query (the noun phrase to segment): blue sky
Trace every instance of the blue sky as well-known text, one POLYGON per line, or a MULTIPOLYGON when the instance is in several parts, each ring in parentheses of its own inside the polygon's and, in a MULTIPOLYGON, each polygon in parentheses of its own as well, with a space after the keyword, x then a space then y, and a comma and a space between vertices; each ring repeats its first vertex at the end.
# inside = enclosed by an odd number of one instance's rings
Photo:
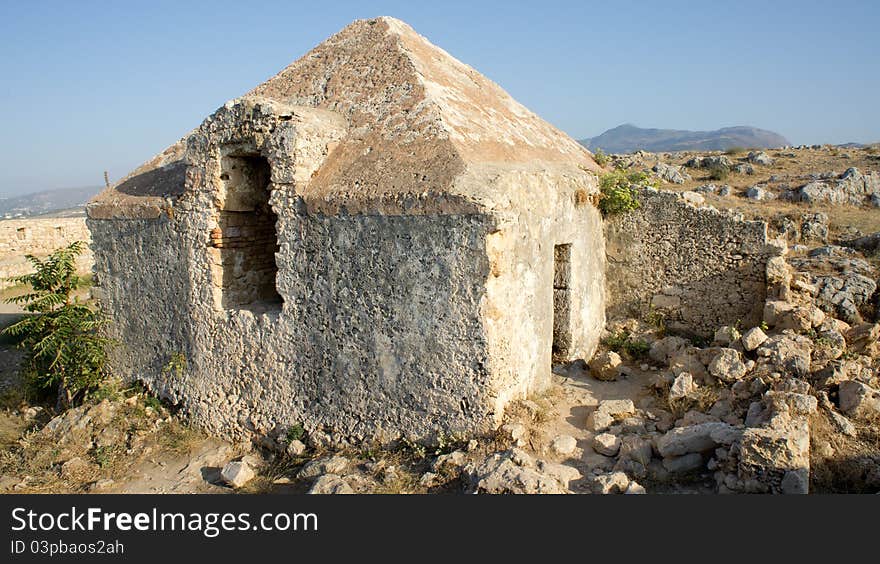
POLYGON ((880 39, 880 3, 872 0, 826 2, 590 1, 492 2, 486 1, 382 2, 331 0, 323 2, 210 2, 153 0, 149 2, 61 2, 0 0, 0 197, 42 189, 101 184, 104 169, 115 179, 177 140, 228 99, 241 95, 355 19, 386 14, 401 18, 432 41, 497 82, 521 102, 574 137, 589 137, 627 121, 643 127, 706 129, 747 124, 780 132, 796 144, 880 141, 880 39))

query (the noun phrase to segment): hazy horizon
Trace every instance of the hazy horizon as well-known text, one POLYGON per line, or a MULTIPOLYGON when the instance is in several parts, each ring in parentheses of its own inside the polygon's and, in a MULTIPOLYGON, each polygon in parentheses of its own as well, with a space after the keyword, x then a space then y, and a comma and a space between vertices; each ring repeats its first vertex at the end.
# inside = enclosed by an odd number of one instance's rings
POLYGON ((0 139, 0 197, 12 197, 37 191, 103 185, 103 170, 115 181, 188 133, 217 108, 262 82, 355 19, 387 14, 404 20, 436 44, 495 81, 526 106, 576 139, 590 138, 627 122, 643 128, 705 130, 745 125, 777 132, 797 145, 880 142, 880 116, 874 99, 880 87, 880 45, 872 39, 880 5, 868 2, 795 2, 716 4, 628 2, 586 4, 582 2, 450 2, 426 5, 404 2, 264 3, 252 10, 238 2, 178 3, 161 0, 143 4, 75 3, 5 4, 0 10, 0 68, 9 85, 0 95, 4 129, 0 139))

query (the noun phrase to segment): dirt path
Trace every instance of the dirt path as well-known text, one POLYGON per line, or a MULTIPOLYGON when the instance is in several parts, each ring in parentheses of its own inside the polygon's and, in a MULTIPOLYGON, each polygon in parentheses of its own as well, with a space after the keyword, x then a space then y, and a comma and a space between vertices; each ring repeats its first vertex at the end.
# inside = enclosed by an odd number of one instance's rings
POLYGON ((233 447, 227 443, 208 438, 196 445, 193 451, 186 453, 164 453, 160 456, 147 458, 129 469, 127 479, 117 482, 102 491, 105 493, 185 494, 192 493, 230 493, 232 489, 218 484, 220 477, 220 469, 233 455, 233 447))

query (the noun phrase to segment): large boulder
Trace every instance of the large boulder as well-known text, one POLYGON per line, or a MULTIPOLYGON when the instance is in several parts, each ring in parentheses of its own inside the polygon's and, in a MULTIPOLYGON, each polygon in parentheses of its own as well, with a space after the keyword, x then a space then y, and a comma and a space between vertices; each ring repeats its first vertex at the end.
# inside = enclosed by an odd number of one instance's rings
POLYGON ((754 327, 743 334, 741 338, 741 342, 745 350, 750 352, 756 349, 767 340, 767 336, 763 330, 759 327, 754 327))
POLYGON ((619 374, 618 370, 622 363, 622 359, 616 352, 610 351, 604 351, 596 354, 589 364, 590 374, 596 379, 604 381, 613 381, 617 379, 619 374))
POLYGON ((307 493, 313 495, 329 495, 354 494, 355 492, 349 483, 343 478, 334 474, 326 474, 319 477, 313 484, 307 493))
POLYGON ((671 357, 691 344, 686 339, 676 336, 668 336, 654 342, 651 347, 649 353, 649 357, 656 362, 666 365, 671 357))
POLYGON ((253 469, 247 461, 242 460, 240 461, 231 461, 224 466, 221 471, 221 478, 223 482, 234 488, 238 488, 242 487, 255 477, 255 473, 253 469))
POLYGON ((476 493, 511 494, 558 494, 569 493, 568 486, 570 480, 581 476, 576 472, 561 472, 555 467, 541 468, 545 466, 537 463, 526 453, 517 449, 512 450, 492 455, 478 465, 467 468, 466 473, 470 481, 470 490, 476 493))
POLYGON ((748 153, 747 160, 751 163, 760 165, 765 166, 769 166, 773 164, 773 160, 766 152, 762 151, 753 151, 748 153))
POLYGON ((666 164, 661 162, 657 162, 652 169, 660 179, 676 184, 682 184, 691 179, 690 175, 682 171, 679 167, 666 164))
POLYGON ((788 333, 770 336, 757 350, 757 355, 768 360, 778 371, 791 374, 800 377, 806 377, 810 372, 813 343, 810 339, 801 335, 787 334, 788 333))
POLYGON ((845 381, 840 383, 839 390, 839 404, 841 411, 851 416, 864 416, 880 413, 880 392, 863 383, 855 381, 845 381))
POLYGON ((864 174, 856 168, 852 167, 846 171, 836 179, 820 180, 815 180, 801 187, 797 192, 797 196, 802 202, 815 203, 825 202, 835 204, 862 205, 871 201, 876 194, 880 193, 880 173, 874 172, 864 174))
POLYGON ((741 379, 745 376, 748 371, 748 367, 743 361, 738 351, 728 348, 722 348, 719 352, 709 364, 708 369, 709 373, 716 378, 724 382, 731 383, 741 379))
POLYGON ((729 157, 722 155, 709 155, 707 156, 699 156, 689 159, 685 164, 686 167, 693 168, 704 169, 722 166, 728 168, 732 167, 733 163, 729 157))
POLYGON ((847 332, 845 336, 850 350, 862 354, 875 358, 880 357, 880 323, 865 323, 853 327, 847 332))
POLYGON ((663 458, 676 457, 692 453, 700 453, 709 451, 721 445, 730 445, 741 435, 741 431, 726 423, 718 422, 707 422, 687 427, 681 427, 672 429, 657 439, 656 443, 657 451, 663 458))
POLYGON ((632 400, 627 399, 623 400, 604 400, 599 403, 597 407, 587 418, 587 428, 593 431, 600 432, 605 430, 617 421, 631 416, 635 414, 635 407, 632 400))

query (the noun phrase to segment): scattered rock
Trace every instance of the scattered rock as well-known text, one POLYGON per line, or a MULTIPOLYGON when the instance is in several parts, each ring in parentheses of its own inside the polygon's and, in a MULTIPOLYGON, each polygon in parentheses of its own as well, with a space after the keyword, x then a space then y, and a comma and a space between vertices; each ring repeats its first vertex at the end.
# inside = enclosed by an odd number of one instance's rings
POLYGON ((550 446, 552 451, 559 456, 568 456, 572 454, 577 447, 577 442, 575 438, 569 435, 558 435, 553 440, 550 446))
POLYGON ((773 159, 766 153, 762 151, 753 151, 748 154, 747 158, 750 163, 756 164, 764 166, 769 166, 773 164, 773 159))
POLYGON ((223 482, 234 488, 241 488, 255 477, 255 473, 250 464, 244 461, 231 461, 222 468, 220 476, 223 482))
POLYGON ((618 457, 620 461, 630 460, 638 463, 646 467, 652 458, 653 450, 651 441, 647 440, 635 435, 628 435, 621 439, 618 457))
POLYGON ((652 169, 656 173, 658 177, 666 181, 678 184, 682 184, 691 179, 690 175, 682 171, 679 167, 666 164, 661 162, 657 162, 652 169))
POLYGON ((681 193, 681 197, 688 203, 695 206, 702 206, 705 202, 705 198, 700 194, 696 192, 692 191, 686 191, 681 193))
POLYGON ((817 213, 805 214, 801 216, 802 225, 801 226, 801 239, 805 241, 815 240, 823 242, 827 242, 829 231, 829 219, 827 214, 819 212, 817 213))
POLYGON ((839 404, 841 411, 851 416, 864 416, 870 414, 880 413, 880 392, 863 383, 849 380, 840 383, 838 395, 839 395, 839 404))
POLYGON ((845 417, 833 411, 829 411, 828 413, 830 421, 838 432, 850 437, 857 437, 857 430, 854 424, 845 417))
POLYGON ((669 392, 669 400, 676 400, 689 397, 695 391, 697 387, 691 374, 684 372, 676 377, 671 386, 669 392))
POLYGON ((722 348, 720 351, 708 365, 708 370, 711 375, 725 382, 733 382, 743 378, 748 371, 748 367, 742 360, 739 352, 734 349, 726 348, 722 348))
POLYGON ((649 357, 654 361, 665 365, 674 354, 689 346, 689 342, 681 337, 673 336, 669 336, 658 340, 653 343, 649 352, 649 357))
POLYGON ((810 339, 801 335, 784 334, 770 336, 756 351, 758 356, 766 359, 781 372, 787 372, 799 377, 806 377, 810 373, 812 349, 813 345, 810 339))
POLYGON ((695 452, 675 457, 667 457, 663 459, 663 466, 668 472, 680 474, 693 472, 705 467, 704 466, 703 458, 701 454, 695 452))
POLYGON ((298 478, 314 478, 324 474, 333 474, 340 475, 344 473, 349 464, 349 460, 343 456, 337 455, 333 455, 313 460, 306 464, 298 473, 298 478))
POLYGON ((630 480, 624 472, 618 471, 602 474, 595 476, 592 480, 592 488, 595 494, 617 494, 626 492, 630 484, 630 480))
POLYGON ((721 445, 728 445, 735 441, 742 433, 729 424, 718 422, 708 422, 691 426, 672 429, 666 433, 657 440, 657 451, 664 458, 681 456, 686 454, 707 452, 721 445))
POLYGON ((512 494, 555 494, 568 493, 568 485, 561 482, 558 475, 553 475, 539 471, 529 457, 525 461, 518 460, 522 463, 517 465, 513 451, 508 451, 504 453, 496 453, 468 471, 472 491, 477 493, 512 494))
POLYGON ((616 421, 635 414, 635 406, 631 400, 605 400, 600 402, 596 409, 587 417, 587 425, 588 429, 598 432, 606 430, 610 426, 616 421))
POLYGON ((335 474, 324 474, 317 478, 307 494, 318 495, 323 495, 332 494, 336 495, 343 494, 354 494, 355 492, 349 483, 341 477, 335 474))
POLYGON ((98 492, 105 491, 111 488, 115 485, 115 481, 112 479, 108 479, 100 479, 89 486, 89 491, 94 492, 98 492))
POLYGON ((617 455, 619 451, 621 442, 617 436, 607 433, 602 433, 595 436, 592 442, 593 450, 602 455, 612 457, 617 455))
POLYGON ((764 201, 774 199, 773 194, 758 186, 753 186, 748 188, 745 194, 748 199, 755 201, 764 201))
POLYGON ((622 359, 616 352, 610 351, 605 351, 596 355, 589 363, 590 372, 593 377, 599 380, 606 381, 613 381, 617 379, 618 375, 618 368, 622 363, 622 359))
POLYGON ((849 349, 855 352, 875 358, 880 357, 880 323, 866 323, 855 326, 846 332, 846 339, 849 349))
POLYGON ((746 351, 752 351, 756 349, 767 340, 767 336, 763 330, 759 327, 755 327, 745 332, 741 338, 741 340, 743 347, 746 351))
POLYGON ((627 495, 642 495, 647 493, 644 487, 639 484, 635 481, 631 481, 623 493, 627 495))
POLYGON ((703 169, 721 166, 729 168, 732 167, 732 161, 727 156, 721 155, 710 155, 708 156, 703 156, 693 157, 685 163, 685 167, 703 169))
POLYGON ((288 455, 294 457, 301 456, 306 450, 306 445, 299 440, 293 439, 287 446, 286 451, 288 455))
POLYGON ((740 339, 740 333, 735 327, 729 326, 723 326, 717 330, 714 335, 714 342, 723 346, 728 346, 740 339))
POLYGON ((87 472, 92 468, 92 464, 79 457, 74 457, 63 463, 60 470, 62 478, 73 478, 77 476, 82 475, 87 472))
POLYGON ((517 423, 510 424, 506 424, 502 426, 502 430, 511 440, 514 445, 518 447, 524 446, 526 442, 527 429, 523 424, 517 423))

